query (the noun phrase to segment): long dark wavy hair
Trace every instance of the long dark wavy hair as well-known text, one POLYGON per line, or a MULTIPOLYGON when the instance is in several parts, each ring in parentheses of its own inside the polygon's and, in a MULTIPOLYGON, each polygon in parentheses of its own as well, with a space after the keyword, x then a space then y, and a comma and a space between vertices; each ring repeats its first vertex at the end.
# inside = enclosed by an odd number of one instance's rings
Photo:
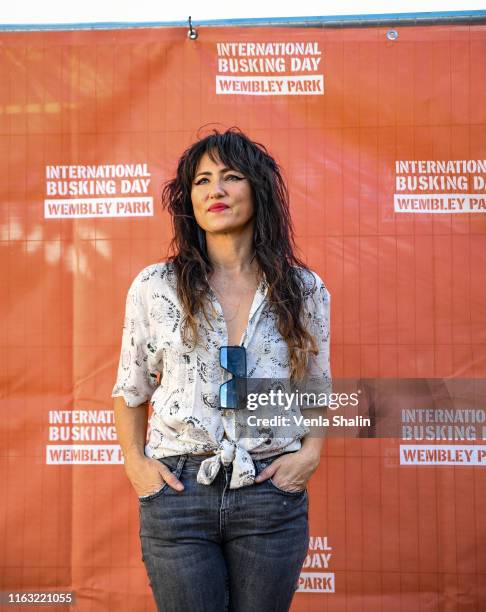
POLYGON ((308 269, 294 253, 295 247, 294 233, 289 208, 288 191, 277 163, 262 144, 252 141, 236 127, 223 132, 215 130, 186 149, 179 160, 175 177, 165 184, 162 195, 162 203, 172 216, 174 234, 170 246, 171 254, 168 259, 172 264, 177 278, 178 295, 184 311, 182 326, 183 340, 195 346, 199 341, 196 314, 201 311, 208 322, 206 294, 209 288, 208 281, 213 270, 206 249, 205 233, 197 224, 193 211, 191 191, 198 163, 206 152, 215 163, 219 160, 227 167, 242 173, 251 185, 254 208, 254 226, 253 245, 257 262, 268 283, 267 299, 276 317, 277 328, 288 347, 291 379, 303 378, 307 367, 309 354, 318 354, 316 342, 303 323, 304 279, 297 267, 308 269))

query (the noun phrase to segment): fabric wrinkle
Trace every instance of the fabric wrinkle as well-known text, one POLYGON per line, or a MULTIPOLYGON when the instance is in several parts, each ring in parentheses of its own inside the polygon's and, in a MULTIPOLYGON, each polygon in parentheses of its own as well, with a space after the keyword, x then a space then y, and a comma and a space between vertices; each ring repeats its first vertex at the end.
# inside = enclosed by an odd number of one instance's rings
POLYGON ((238 488, 253 483, 255 478, 255 468, 251 457, 247 450, 236 443, 224 438, 215 452, 214 456, 204 460, 200 466, 197 477, 197 482, 201 484, 210 485, 214 480, 222 466, 227 467, 232 466, 232 474, 230 484, 230 489, 238 488))

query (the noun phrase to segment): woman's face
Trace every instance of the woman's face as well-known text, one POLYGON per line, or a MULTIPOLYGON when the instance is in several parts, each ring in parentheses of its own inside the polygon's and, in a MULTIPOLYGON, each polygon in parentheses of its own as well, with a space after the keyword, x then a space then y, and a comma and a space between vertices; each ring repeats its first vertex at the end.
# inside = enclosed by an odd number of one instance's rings
POLYGON ((209 233, 226 233, 239 231, 252 223, 254 210, 251 186, 249 181, 241 172, 228 168, 217 158, 216 162, 212 161, 206 152, 199 161, 192 184, 191 197, 195 217, 198 224, 203 230, 209 233))

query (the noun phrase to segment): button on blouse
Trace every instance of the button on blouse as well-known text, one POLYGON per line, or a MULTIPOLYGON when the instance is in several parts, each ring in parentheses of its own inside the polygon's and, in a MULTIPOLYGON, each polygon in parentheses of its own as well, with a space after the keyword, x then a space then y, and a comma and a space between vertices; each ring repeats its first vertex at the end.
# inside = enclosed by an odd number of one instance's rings
MULTIPOLYGON (((213 291, 208 292, 208 323, 202 314, 197 314, 199 343, 194 350, 181 337, 182 306, 177 296, 176 275, 171 262, 161 262, 145 267, 133 281, 127 294, 121 349, 117 377, 111 397, 123 397, 128 407, 136 407, 149 400, 153 406, 145 452, 147 457, 162 458, 173 455, 213 453, 210 457, 202 462, 197 477, 199 484, 211 484, 222 465, 233 465, 230 488, 238 488, 253 483, 255 476, 254 459, 262 459, 284 452, 297 451, 301 445, 300 439, 309 431, 305 426, 293 428, 290 438, 275 437, 268 426, 260 437, 240 438, 234 413, 227 411, 222 414, 219 408, 219 386, 231 376, 219 365, 219 347, 227 345, 227 331, 222 309, 213 291)), ((264 278, 258 286, 250 309, 247 327, 242 337, 242 345, 246 348, 248 377, 289 379, 290 373, 287 345, 276 327, 276 316, 270 308, 267 298, 268 284, 264 278)), ((322 381, 320 387, 324 393, 331 393, 331 378, 329 358, 329 321, 330 295, 323 282, 315 272, 299 269, 305 281, 304 312, 307 329, 316 339, 319 355, 309 357, 308 376, 322 381)))

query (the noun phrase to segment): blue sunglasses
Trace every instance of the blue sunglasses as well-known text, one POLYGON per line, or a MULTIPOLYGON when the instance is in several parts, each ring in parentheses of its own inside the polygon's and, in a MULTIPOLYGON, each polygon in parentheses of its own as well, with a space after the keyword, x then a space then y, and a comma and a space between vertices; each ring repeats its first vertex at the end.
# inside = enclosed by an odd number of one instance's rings
POLYGON ((233 409, 240 409, 244 400, 246 400, 246 383, 247 373, 246 350, 244 346, 222 346, 220 349, 220 363, 221 367, 232 374, 233 378, 221 385, 219 391, 219 404, 220 410, 233 409))

